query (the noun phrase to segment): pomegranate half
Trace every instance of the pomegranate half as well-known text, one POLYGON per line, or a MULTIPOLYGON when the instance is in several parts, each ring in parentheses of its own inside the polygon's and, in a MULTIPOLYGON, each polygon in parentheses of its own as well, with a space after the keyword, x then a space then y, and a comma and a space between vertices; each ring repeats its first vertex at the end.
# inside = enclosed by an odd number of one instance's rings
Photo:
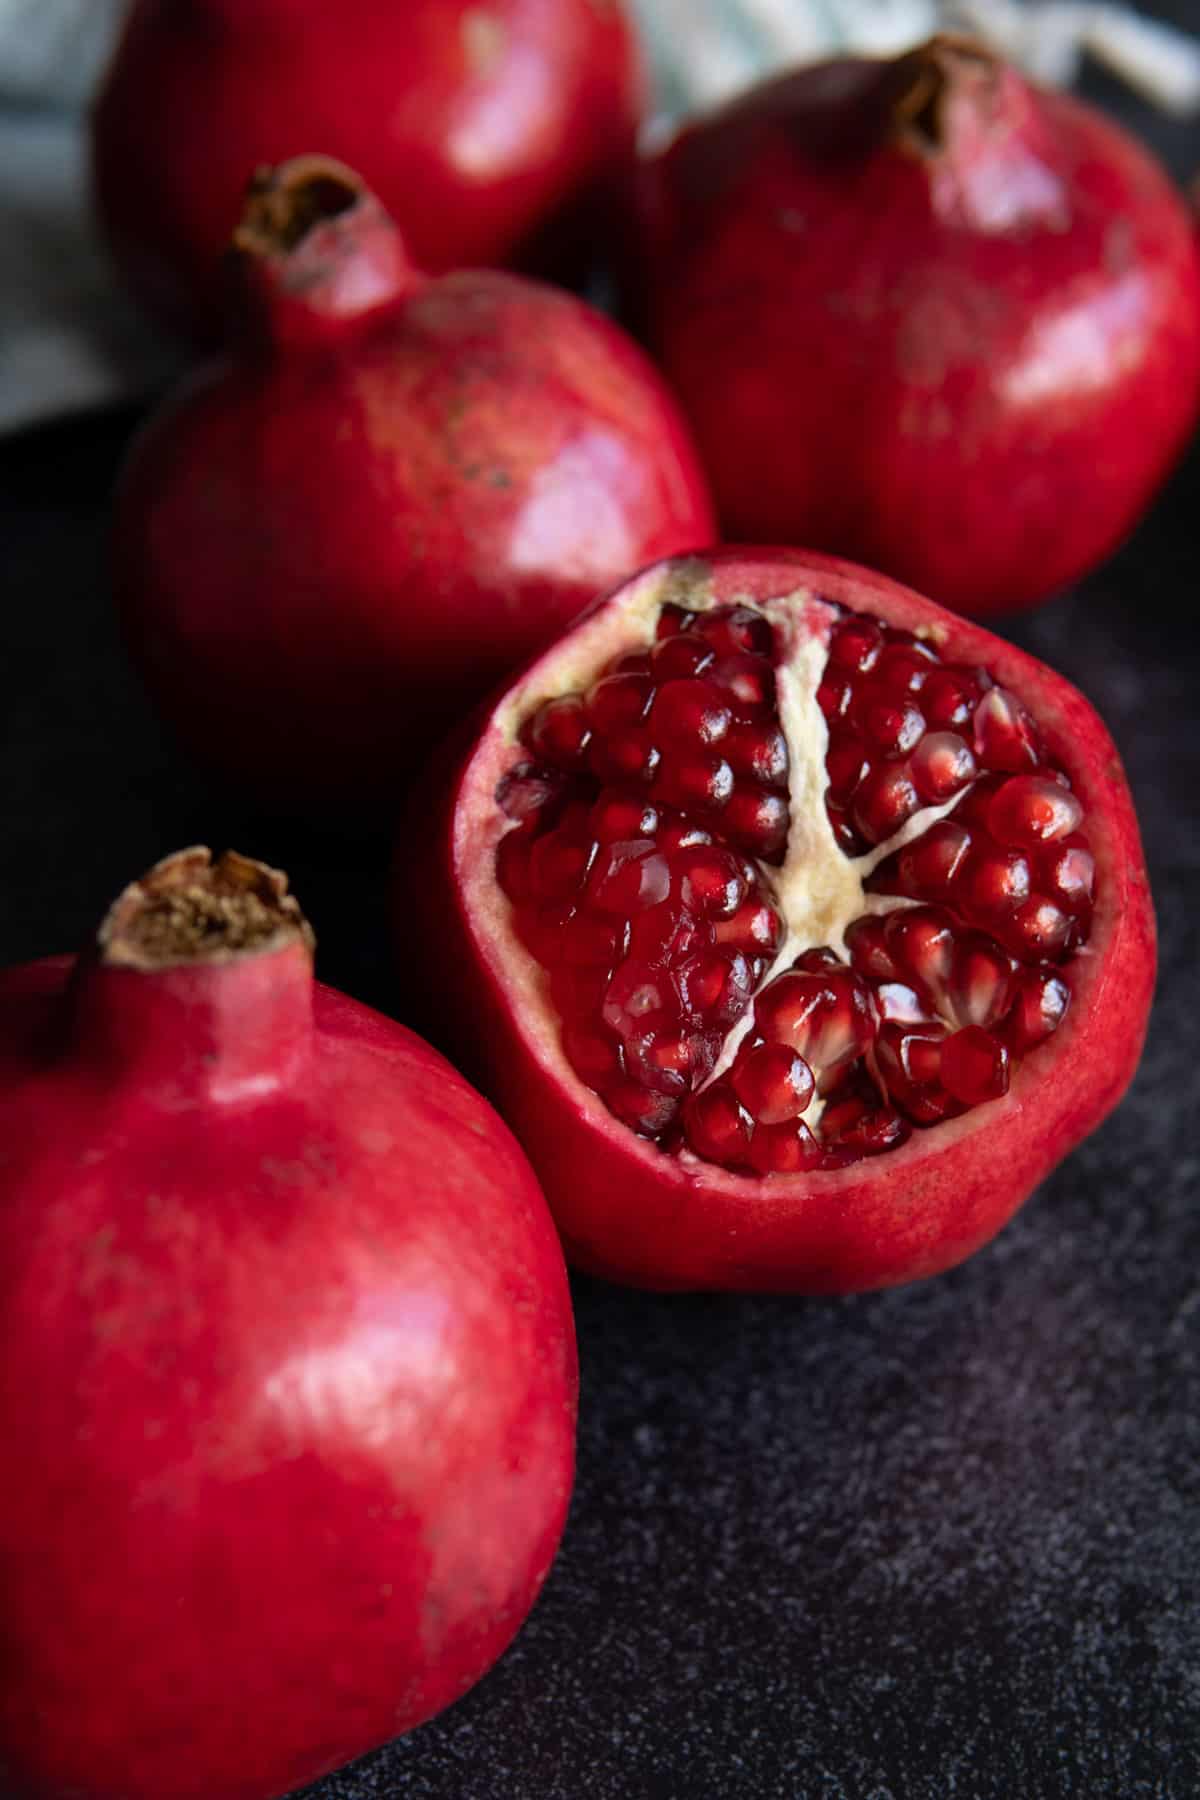
POLYGON ((221 321, 220 260, 244 184, 256 167, 317 149, 357 167, 399 221, 418 263, 432 271, 518 260, 572 265, 585 238, 602 234, 599 215, 632 163, 643 85, 637 40, 621 0, 338 0, 135 0, 91 119, 93 182, 99 217, 118 266, 137 297, 168 323, 212 340, 221 321))
POLYGON ((676 405, 642 352, 612 323, 567 293, 501 272, 462 272, 432 280, 413 269, 396 226, 353 173, 324 157, 304 157, 258 177, 248 195, 231 272, 241 292, 239 338, 231 353, 191 378, 134 445, 118 495, 113 542, 114 581, 129 650, 161 710, 193 753, 282 810, 324 805, 359 813, 392 804, 407 761, 597 595, 652 559, 709 543, 715 532, 704 478, 676 405))
POLYGON ((690 414, 728 538, 810 545, 878 567, 964 613, 984 617, 1038 601, 1098 564, 1135 524, 1194 429, 1200 400, 1200 262, 1186 206, 1148 151, 1090 105, 1063 93, 1039 90, 981 46, 943 37, 894 61, 846 59, 779 77, 693 125, 642 167, 636 307, 652 346, 690 414))
POLYGON ((647 570, 581 619, 497 700, 440 798, 436 822, 413 821, 397 852, 396 929, 400 966, 431 971, 430 1028, 441 1031, 507 1117, 539 1173, 571 1261, 581 1268, 647 1287, 843 1291, 898 1283, 951 1266, 993 1235, 1050 1169, 1117 1103, 1139 1059, 1154 978, 1155 927, 1134 814, 1114 746, 1088 702, 1052 671, 976 626, 861 568, 806 553, 728 549, 647 570))
POLYGON ((572 1318, 561 1253, 534 1176, 506 1127, 454 1071, 413 1034, 312 979, 312 937, 280 874, 239 857, 192 850, 167 859, 117 899, 90 952, 0 974, 0 1320, 5 1478, 0 1494, 0 1767, 5 1793, 54 1800, 266 1800, 313 1780, 445 1707, 481 1676, 510 1641, 534 1600, 559 1542, 572 1483, 576 1379, 572 1318))

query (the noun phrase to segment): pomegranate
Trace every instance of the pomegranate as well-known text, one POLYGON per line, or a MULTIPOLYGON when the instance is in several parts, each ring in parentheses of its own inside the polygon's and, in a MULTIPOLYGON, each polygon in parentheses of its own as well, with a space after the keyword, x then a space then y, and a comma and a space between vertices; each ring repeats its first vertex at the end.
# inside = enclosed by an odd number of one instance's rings
POLYGON ((435 971, 434 1025, 450 1034, 531 1155, 572 1260, 583 1269, 650 1287, 843 1291, 898 1283, 948 1267, 991 1237, 1055 1163, 1118 1101, 1139 1058, 1154 977, 1154 921, 1134 816, 1115 749, 1087 701, 1052 671, 982 630, 868 571, 813 554, 728 549, 650 569, 589 612, 507 689, 445 784, 434 825, 415 816, 402 838, 395 887, 400 965, 435 971))
POLYGON ((690 414, 729 537, 806 544, 866 561, 965 613, 983 617, 1035 602, 1095 566, 1133 526, 1193 429, 1200 399, 1200 266, 1186 209, 1148 152, 1082 100, 1034 87, 985 49, 941 37, 895 61, 843 60, 777 78, 685 131, 642 169, 637 307, 648 336, 690 414))
POLYGON ((361 811, 391 800, 404 761, 599 593, 649 560, 710 541, 714 530, 704 481, 676 407, 642 353, 613 325, 570 295, 502 272, 474 272, 429 279, 413 270, 394 224, 350 170, 312 156, 264 173, 252 186, 235 242, 243 302, 241 345, 188 383, 134 447, 118 499, 113 571, 130 651, 165 714, 194 752, 280 808, 322 802, 361 811))
POLYGON ((418 263, 434 271, 515 260, 572 262, 581 235, 597 236, 614 186, 628 174, 642 101, 642 75, 635 35, 620 0, 361 0, 185 0, 137 0, 93 112, 93 182, 100 219, 121 272, 144 304, 171 325, 211 339, 221 323, 220 260, 246 179, 255 167, 318 149, 358 167, 400 222, 418 263))
POLYGON ((5 1479, 0 1497, 0 1762, 6 1792, 58 1800, 264 1800, 318 1777, 461 1696, 505 1648, 534 1600, 557 1545, 571 1491, 576 1372, 570 1305, 560 1251, 533 1174, 503 1123, 447 1064, 411 1033, 312 979, 311 935, 282 876, 258 863, 195 849, 167 859, 117 899, 90 953, 9 970, 0 979, 0 1153, 6 1176, 0 1271, 5 1479))

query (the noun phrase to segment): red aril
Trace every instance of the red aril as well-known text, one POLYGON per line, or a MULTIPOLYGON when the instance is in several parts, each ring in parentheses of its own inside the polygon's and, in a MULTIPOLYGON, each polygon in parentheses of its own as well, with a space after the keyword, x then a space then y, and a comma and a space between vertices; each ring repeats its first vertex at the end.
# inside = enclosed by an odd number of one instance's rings
POLYGON ((355 166, 397 219, 419 264, 433 271, 513 261, 571 261, 602 226, 597 210, 612 207, 611 188, 628 174, 641 107, 641 78, 636 38, 620 0, 338 0, 136 0, 92 116, 92 162, 96 205, 115 260, 134 293, 167 322, 211 339, 221 317, 220 261, 244 185, 254 168, 316 150, 355 166))
MULTIPOLYGON (((1200 398, 1200 262, 1187 209, 1148 150, 1078 97, 1035 87, 981 46, 942 37, 894 61, 847 59, 782 75, 690 126, 642 166, 638 310, 648 338, 689 412, 729 538, 808 545, 862 560, 966 613, 984 617, 1035 602, 1097 564, 1130 531, 1194 429, 1200 398)), ((955 681, 937 681, 926 723, 953 730, 955 681)))
MULTIPOLYGON (((362 813, 392 805, 407 764, 501 677, 604 589, 655 557, 707 543, 714 531, 702 476, 674 403, 642 354, 615 326, 568 294, 507 274, 474 271, 429 280, 410 265, 396 227, 348 169, 311 156, 260 175, 235 238, 243 333, 231 355, 192 378, 135 445, 118 497, 113 566, 128 647, 160 708, 193 752, 278 808, 362 813)), ((584 727, 578 705, 543 720, 546 756, 584 727)), ((638 752, 618 734, 611 739, 618 769, 638 752)))
POLYGON ((1113 744, 1086 700, 1052 671, 976 626, 867 571, 813 554, 729 549, 652 568, 583 616, 492 705, 470 750, 407 825, 397 855, 396 936, 401 969, 430 976, 429 1028, 454 1043, 517 1131, 542 1179, 570 1256, 581 1268, 649 1286, 839 1291, 896 1283, 948 1267, 988 1240, 1054 1165, 1115 1106, 1138 1061, 1154 978, 1154 921, 1134 816, 1113 744), (633 668, 643 683, 640 718, 597 723, 544 760, 547 716, 633 668), (725 798, 690 775, 710 769, 735 731, 783 746, 760 766, 731 773, 725 798), (729 703, 720 670, 732 634, 750 640, 756 679, 729 703), (611 739, 642 732, 643 762, 620 780, 612 774, 611 739), (569 850, 581 871, 566 899, 537 873, 569 850), (902 691, 922 729, 881 734, 877 720, 902 691), (733 812, 737 795, 778 802, 781 831, 733 812), (603 920, 593 963, 568 966, 568 948, 603 920), (924 764, 947 765, 935 799, 912 776, 924 764), (969 754, 936 744, 951 724, 969 754), (714 740, 709 722, 725 706, 730 723, 714 740), (622 837, 609 839, 596 823, 621 820, 622 837), (932 723, 921 711, 927 689, 938 696, 932 723))
POLYGON ((166 860, 120 896, 86 955, 41 962, 0 974, 0 1156, 4 1171, 0 1288, 5 1476, 0 1496, 0 1760, 7 1792, 44 1800, 267 1800, 317 1778, 456 1700, 504 1650, 538 1593, 563 1527, 572 1480, 576 1375, 572 1320, 560 1249, 532 1172, 504 1124, 442 1059, 406 1030, 312 979, 312 937, 281 875, 243 858, 192 850, 166 860))

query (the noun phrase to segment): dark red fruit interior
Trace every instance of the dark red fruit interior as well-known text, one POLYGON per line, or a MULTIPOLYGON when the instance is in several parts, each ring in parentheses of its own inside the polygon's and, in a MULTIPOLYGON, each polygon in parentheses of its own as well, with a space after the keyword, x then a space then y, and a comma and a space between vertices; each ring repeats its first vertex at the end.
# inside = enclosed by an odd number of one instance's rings
POLYGON ((664 1147, 760 1175, 833 1167, 897 1147, 912 1133, 1004 1095, 1017 1060, 1058 1028, 1070 999, 1069 959, 1090 931, 1095 870, 1068 777, 1045 758, 1035 721, 984 669, 944 663, 930 645, 865 615, 845 613, 833 632, 817 699, 828 728, 826 810, 842 856, 863 858, 866 894, 891 898, 846 925, 844 956, 828 946, 789 946, 778 885, 788 843, 790 747, 776 706, 775 637, 768 620, 744 606, 697 613, 665 606, 652 648, 618 657, 586 690, 541 704, 520 734, 531 757, 508 772, 496 796, 515 826, 500 840, 496 870, 520 940, 548 973, 568 1061, 618 1118, 664 1147), (713 1080, 729 1031, 752 1012, 731 1063, 713 1080), (888 851, 889 841, 922 810, 927 828, 888 851))

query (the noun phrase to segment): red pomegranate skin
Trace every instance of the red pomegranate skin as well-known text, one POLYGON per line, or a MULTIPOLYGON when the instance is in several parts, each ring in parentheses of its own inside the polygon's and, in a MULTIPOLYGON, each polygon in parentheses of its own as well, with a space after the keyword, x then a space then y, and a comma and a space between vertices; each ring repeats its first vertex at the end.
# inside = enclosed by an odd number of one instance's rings
POLYGON ((1194 428, 1200 391, 1200 265, 1185 206, 1149 152, 1084 101, 1029 86, 1015 71, 966 47, 938 42, 894 64, 849 59, 781 76, 692 127, 645 165, 641 173, 639 310, 651 343, 691 417, 728 538, 808 545, 870 564, 969 615, 986 617, 1039 601, 1100 563, 1136 523, 1194 428), (926 104, 924 131, 912 110, 926 104))
POLYGON ((243 238, 243 335, 239 347, 192 378, 135 444, 117 497, 113 573, 129 651, 163 713, 195 755, 286 811, 323 803, 359 812, 392 802, 402 772, 488 689, 607 587, 652 559, 711 541, 716 532, 703 476, 676 406, 643 354, 616 326, 568 294, 507 273, 480 271, 429 279, 413 271, 393 224, 353 177, 320 159, 303 159, 269 177, 258 205, 303 206, 314 191, 342 212, 318 219, 294 246, 243 238))
POLYGON ((556 1550, 572 1482, 576 1371, 572 1322, 560 1251, 534 1177, 507 1129, 457 1074, 413 1034, 312 979, 310 947, 293 933, 276 948, 151 970, 65 957, 7 971, 0 980, 0 1147, 5 1169, 1 1264, 6 1474, 0 1501, 1 1759, 6 1794, 61 1800, 266 1800, 316 1778, 456 1700, 503 1651, 530 1607, 556 1550))
POLYGON ((93 185, 101 223, 120 271, 145 305, 167 322, 211 341, 219 332, 222 298, 219 264, 246 180, 257 166, 320 150, 357 167, 400 222, 418 263, 435 271, 553 255, 561 246, 548 241, 600 230, 595 208, 628 172, 642 103, 642 71, 635 36, 620 0, 406 0, 398 6, 355 0, 333 7, 319 0, 137 0, 98 98, 92 120, 93 185))
POLYGON ((1054 671, 993 635, 875 573, 817 553, 729 547, 647 571, 597 605, 497 698, 474 741, 414 809, 398 840, 393 924, 400 973, 426 982, 425 1028, 449 1045, 510 1122, 539 1175, 573 1267, 648 1289, 839 1293, 885 1287, 935 1274, 962 1261, 994 1236, 1042 1180, 1119 1102, 1140 1057, 1155 977, 1156 930, 1136 819, 1113 740, 1085 698, 1054 671), (561 1051, 558 1021, 539 981, 520 972, 501 923, 509 907, 494 880, 495 848, 504 824, 494 798, 498 778, 514 761, 513 721, 542 693, 561 691, 554 672, 566 664, 585 687, 589 669, 630 645, 629 620, 660 600, 683 603, 698 584, 719 604, 744 605, 794 594, 797 627, 811 594, 930 639, 948 662, 982 664, 1034 713, 1050 756, 1066 773, 1085 811, 1099 894, 1087 948, 1071 963, 1072 1004, 1055 1035, 1023 1058, 1005 1097, 911 1137, 899 1148, 835 1171, 759 1178, 668 1153, 622 1125, 573 1071, 561 1051))

